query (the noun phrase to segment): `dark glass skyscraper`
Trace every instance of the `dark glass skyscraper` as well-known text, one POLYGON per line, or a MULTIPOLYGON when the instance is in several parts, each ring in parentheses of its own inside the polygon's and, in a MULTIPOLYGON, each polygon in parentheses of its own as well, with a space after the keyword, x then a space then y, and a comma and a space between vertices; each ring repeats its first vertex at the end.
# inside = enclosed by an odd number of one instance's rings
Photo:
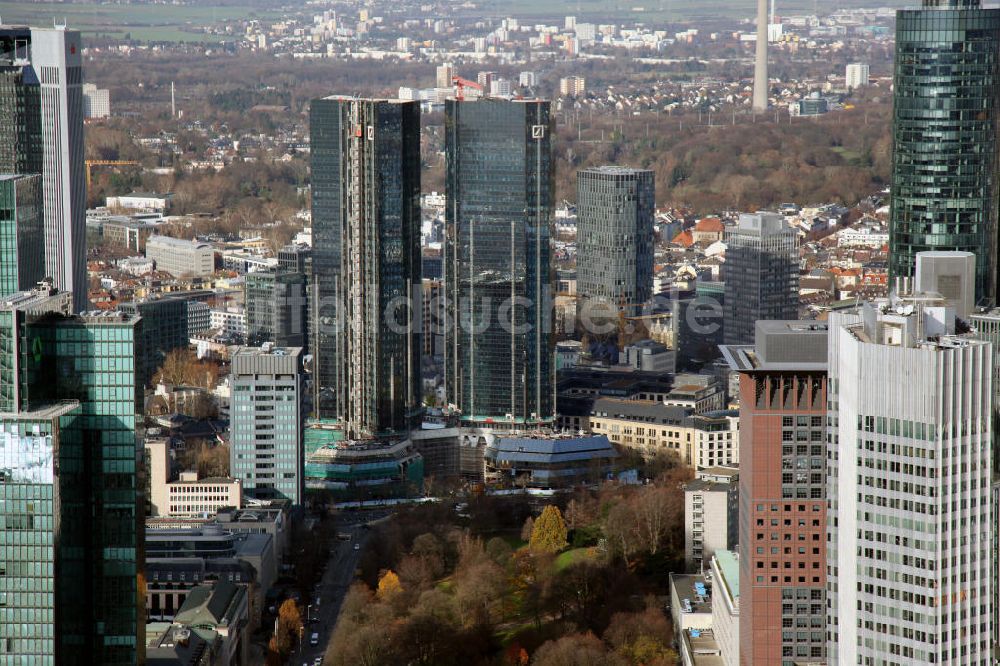
POLYGON ((621 308, 628 316, 636 314, 652 296, 655 200, 654 171, 613 167, 600 167, 582 170, 577 173, 577 294, 581 307, 589 302, 610 305, 615 313, 621 308))
POLYGON ((781 215, 775 213, 741 214, 737 228, 727 231, 725 238, 727 248, 723 274, 725 279, 724 338, 726 344, 753 344, 756 322, 763 320, 793 320, 797 318, 799 299, 799 265, 797 233, 787 225, 781 215))
POLYGON ((136 423, 141 394, 136 380, 137 354, 141 319, 113 312, 94 316, 69 316, 71 295, 42 290, 14 295, 0 302, 0 511, 0 638, 6 659, 19 663, 62 664, 135 664, 139 658, 143 626, 137 591, 142 558, 142 511, 136 477, 137 456, 136 423))
POLYGON ((246 276, 245 291, 245 302, 247 321, 247 345, 259 346, 267 342, 283 347, 307 347, 307 290, 306 277, 303 273, 282 271, 278 270, 257 271, 246 276))
POLYGON ((43 144, 41 118, 41 86, 35 71, 30 64, 29 51, 31 36, 30 27, 0 27, 0 139, 0 173, 13 174, 42 174, 43 144))
POLYGON ((890 238, 890 277, 914 276, 916 253, 931 250, 954 250, 974 252, 977 257, 977 301, 995 301, 997 290, 998 155, 997 134, 1000 109, 1000 9, 981 9, 980 0, 924 0, 923 8, 897 12, 893 128, 894 143, 890 238))
POLYGON ((42 184, 40 175, 0 175, 0 297, 33 288, 44 276, 44 234, 41 192, 42 184))
POLYGON ((447 400, 461 411, 466 423, 503 423, 526 424, 550 421, 554 418, 552 308, 549 236, 554 192, 554 176, 551 143, 553 124, 548 101, 482 99, 474 101, 446 101, 447 199, 445 253, 445 285, 449 320, 445 352, 447 400))
POLYGON ((414 102, 333 97, 314 100, 310 109, 314 296, 317 300, 317 406, 320 417, 333 417, 345 422, 349 437, 369 437, 408 432, 420 414, 420 324, 409 320, 419 308, 421 283, 420 230, 420 106, 414 102))
POLYGON ((0 26, 0 173, 25 174, 41 174, 45 232, 45 274, 53 279, 57 287, 73 293, 75 311, 79 312, 87 308, 86 237, 86 190, 84 169, 82 44, 79 32, 63 28, 35 28, 0 26))

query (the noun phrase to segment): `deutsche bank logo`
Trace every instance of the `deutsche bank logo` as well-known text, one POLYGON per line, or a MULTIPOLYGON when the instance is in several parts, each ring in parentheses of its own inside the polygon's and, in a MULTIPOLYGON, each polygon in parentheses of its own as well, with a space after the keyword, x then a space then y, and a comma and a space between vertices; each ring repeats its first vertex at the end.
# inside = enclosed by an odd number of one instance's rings
POLYGON ((532 139, 543 139, 545 136, 545 129, 546 129, 544 125, 533 125, 532 128, 532 139))

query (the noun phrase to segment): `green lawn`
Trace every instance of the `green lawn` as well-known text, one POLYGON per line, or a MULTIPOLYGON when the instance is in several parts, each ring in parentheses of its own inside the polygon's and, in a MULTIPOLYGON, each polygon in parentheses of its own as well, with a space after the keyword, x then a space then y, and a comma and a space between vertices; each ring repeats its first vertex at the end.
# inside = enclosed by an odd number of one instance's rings
MULTIPOLYGON (((534 0, 484 0, 477 5, 491 15, 500 14, 507 16, 532 16, 554 18, 570 15, 590 19, 616 19, 620 21, 627 17, 632 17, 637 21, 644 17, 651 21, 681 21, 724 17, 733 18, 754 15, 757 4, 752 0, 551 0, 545 3, 534 0)), ((912 5, 910 0, 820 0, 777 0, 777 10, 779 14, 810 13, 816 9, 825 14, 836 8, 849 8, 887 6, 900 8, 912 5)))
POLYGON ((193 41, 216 42, 225 37, 205 34, 197 29, 237 19, 281 16, 281 11, 248 6, 213 6, 209 5, 189 6, 163 5, 107 5, 72 3, 31 2, 0 0, 0 15, 5 23, 50 26, 55 20, 61 23, 65 20, 69 27, 78 29, 87 34, 101 34, 121 37, 130 32, 133 39, 157 41, 193 41))
POLYGON ((595 548, 587 547, 568 550, 562 553, 556 558, 554 565, 557 571, 561 571, 573 565, 588 560, 593 560, 596 556, 595 548))

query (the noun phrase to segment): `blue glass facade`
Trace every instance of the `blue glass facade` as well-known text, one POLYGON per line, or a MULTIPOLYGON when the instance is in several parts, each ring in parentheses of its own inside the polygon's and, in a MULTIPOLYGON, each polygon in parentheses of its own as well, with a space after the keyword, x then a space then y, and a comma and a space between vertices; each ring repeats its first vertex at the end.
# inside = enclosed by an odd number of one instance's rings
POLYGON ((1000 55, 1000 9, 982 9, 978 0, 925 0, 923 9, 901 11, 897 13, 893 133, 894 143, 890 238, 890 277, 913 277, 917 252, 953 249, 977 254, 977 301, 995 302, 997 275, 997 115, 1000 111, 998 59, 1000 55))
POLYGON ((449 320, 445 351, 447 399, 460 410, 466 422, 545 423, 554 417, 552 309, 550 254, 550 231, 554 186, 551 138, 554 125, 548 101, 483 99, 474 101, 447 100, 446 109, 447 199, 444 279, 449 320))

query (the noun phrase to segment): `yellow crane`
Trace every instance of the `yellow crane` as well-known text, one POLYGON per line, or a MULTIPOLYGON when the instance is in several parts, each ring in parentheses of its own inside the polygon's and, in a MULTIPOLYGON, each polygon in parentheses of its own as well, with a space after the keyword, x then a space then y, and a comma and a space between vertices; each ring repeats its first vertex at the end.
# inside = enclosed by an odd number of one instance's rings
POLYGON ((91 168, 95 166, 110 166, 114 167, 121 166, 139 166, 142 164, 138 161, 126 160, 85 160, 86 170, 86 181, 87 189, 90 189, 92 178, 91 168))

